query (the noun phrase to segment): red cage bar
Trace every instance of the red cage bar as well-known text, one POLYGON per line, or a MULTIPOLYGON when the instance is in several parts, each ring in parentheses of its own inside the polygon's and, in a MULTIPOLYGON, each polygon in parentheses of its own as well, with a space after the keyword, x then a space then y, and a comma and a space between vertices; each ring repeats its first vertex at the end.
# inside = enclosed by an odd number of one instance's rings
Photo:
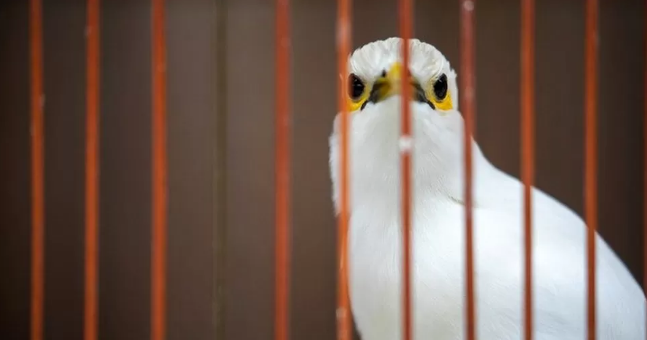
POLYGON ((152 0, 152 150, 152 262, 151 267, 152 271, 151 296, 151 340, 164 340, 166 336, 166 256, 167 234, 167 160, 166 133, 167 129, 166 112, 166 47, 165 24, 165 0, 152 0))
POLYGON ((521 83, 521 156, 522 162, 521 167, 524 186, 523 190, 524 208, 524 266, 525 270, 524 277, 525 284, 524 295, 525 302, 524 317, 524 336, 526 340, 531 340, 533 336, 533 328, 532 267, 532 197, 531 193, 534 180, 534 136, 535 132, 534 123, 534 40, 534 0, 522 0, 521 13, 521 83))
POLYGON ((276 267, 275 296, 275 340, 287 340, 289 336, 289 274, 290 260, 289 256, 290 212, 290 137, 291 130, 289 105, 290 97, 289 83, 290 75, 290 46, 291 42, 289 26, 289 8, 290 4, 288 0, 276 0, 276 38, 276 73, 275 144, 276 151, 275 158, 275 183, 276 187, 275 236, 276 267))
POLYGON ((461 95, 460 104, 464 118, 465 129, 464 133, 465 193, 466 233, 466 294, 467 298, 466 319, 466 335, 468 340, 474 340, 476 332, 474 280, 473 241, 472 190, 472 141, 475 110, 475 72, 474 49, 475 44, 474 33, 474 14, 475 0, 460 0, 460 20, 461 74, 463 78, 460 91, 461 95))
POLYGON ((43 118, 44 104, 43 81, 42 23, 42 5, 40 0, 31 0, 29 5, 30 11, 29 17, 30 37, 30 75, 31 79, 30 94, 30 104, 31 114, 30 119, 31 141, 31 214, 32 231, 31 240, 31 309, 30 332, 31 340, 41 340, 43 336, 44 270, 44 153, 43 149, 44 137, 43 118))
POLYGON ((348 266, 347 249, 348 245, 349 199, 349 164, 348 139, 350 120, 347 102, 348 78, 348 57, 350 53, 352 24, 351 23, 351 0, 338 0, 337 27, 337 59, 338 73, 340 78, 338 90, 338 110, 341 116, 341 144, 340 177, 341 181, 340 210, 338 218, 338 245, 337 253, 338 259, 337 306, 336 314, 337 320, 337 340, 352 340, 352 315, 350 307, 348 287, 348 266))
POLYGON ((586 7, 585 66, 585 175, 585 190, 584 194, 585 206, 585 216, 587 228, 587 318, 588 340, 596 340, 596 279, 596 262, 595 234, 597 229, 597 113, 596 101, 598 69, 597 68, 598 58, 597 54, 598 44, 598 0, 587 0, 586 7))
POLYGON ((98 251, 97 247, 98 241, 98 159, 99 155, 98 138, 99 90, 99 62, 100 36, 99 27, 100 5, 99 0, 88 0, 87 5, 86 54, 86 143, 85 178, 85 277, 84 300, 84 340, 97 340, 97 323, 98 299, 97 295, 98 273, 97 269, 98 261, 98 251))
POLYGON ((410 79, 409 63, 410 54, 409 43, 412 33, 411 4, 411 0, 399 0, 399 27, 400 35, 403 41, 401 46, 402 62, 404 71, 401 80, 402 97, 401 104, 401 131, 400 138, 401 194, 402 204, 401 208, 402 222, 402 237, 403 247, 402 251, 403 259, 402 301, 403 305, 403 340, 411 340, 412 336, 411 279, 411 207, 412 203, 411 194, 411 156, 412 136, 410 107, 411 89, 409 85, 410 79))

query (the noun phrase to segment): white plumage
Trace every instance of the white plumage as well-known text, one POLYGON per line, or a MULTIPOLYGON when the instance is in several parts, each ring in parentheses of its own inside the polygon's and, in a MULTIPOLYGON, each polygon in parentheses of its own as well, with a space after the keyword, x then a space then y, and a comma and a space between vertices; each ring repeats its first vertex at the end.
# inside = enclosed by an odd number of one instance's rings
MULTIPOLYGON (((446 75, 453 108, 448 110, 434 110, 428 103, 412 101, 411 108, 414 135, 413 154, 413 210, 412 214, 413 260, 412 264, 414 340, 464 339, 465 264, 463 185, 463 120, 458 110, 456 75, 443 55, 431 45, 412 39, 410 72, 423 85, 442 74, 446 75)), ((396 93, 351 112, 350 147, 350 174, 349 285, 353 314, 363 340, 395 340, 401 338, 401 238, 399 153, 398 149, 400 96, 396 93)), ((492 166, 473 141, 474 187, 474 237, 477 337, 481 340, 521 339, 523 327, 523 218, 522 183, 492 166)), ((537 189, 533 189, 534 261, 535 340, 583 340, 586 335, 586 227, 582 219, 560 202, 537 189)), ((604 241, 597 236, 597 321, 598 340, 645 340, 645 295, 624 265, 604 241)), ((367 87, 400 60, 400 38, 392 38, 367 44, 350 56, 349 71, 365 81, 367 87)), ((330 162, 335 206, 338 211, 339 181, 339 116, 330 139, 330 162)))

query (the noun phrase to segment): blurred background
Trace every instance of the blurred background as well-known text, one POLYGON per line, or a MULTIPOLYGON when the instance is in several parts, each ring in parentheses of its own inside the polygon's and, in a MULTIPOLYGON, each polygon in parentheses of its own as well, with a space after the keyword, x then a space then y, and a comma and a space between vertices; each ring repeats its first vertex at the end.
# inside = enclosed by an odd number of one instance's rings
MULTIPOLYGON (((214 339, 217 314, 225 328, 220 340, 273 339, 274 285, 274 3, 266 0, 167 0, 169 218, 168 263, 168 339, 214 339), (223 279, 224 314, 215 313, 215 279, 223 279)), ((101 8, 100 209, 99 339, 141 340, 149 338, 151 193, 151 16, 149 0, 105 0, 101 8)), ((328 340, 335 337, 336 223, 332 208, 328 161, 328 139, 336 109, 335 0, 294 0, 292 8, 292 110, 293 117, 291 339, 328 340)), ((46 212, 45 339, 82 339, 83 303, 85 83, 85 0, 47 0, 43 5, 45 120, 45 206, 46 212)), ((644 67, 644 0, 600 0, 599 156, 599 231, 642 283, 642 210, 644 67)), ((29 338, 30 212, 28 1, 2 0, 0 8, 0 338, 9 340, 29 338)), ((583 113, 584 1, 536 0, 536 185, 582 215, 583 202, 583 113)), ((488 158, 504 171, 519 176, 519 151, 519 0, 481 0, 476 5, 477 101, 477 139, 488 158)), ((459 70, 458 1, 415 1, 415 36, 438 47, 459 70)), ((354 46, 397 35, 397 1, 355 0, 353 36, 354 46)))

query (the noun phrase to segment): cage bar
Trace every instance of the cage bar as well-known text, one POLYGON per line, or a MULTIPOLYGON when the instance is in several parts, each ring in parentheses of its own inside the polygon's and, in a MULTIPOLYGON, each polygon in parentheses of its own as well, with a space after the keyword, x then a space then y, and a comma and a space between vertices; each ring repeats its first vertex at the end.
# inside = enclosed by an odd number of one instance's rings
POLYGON ((525 270, 524 277, 525 284, 524 295, 525 300, 524 317, 524 332, 525 340, 531 340, 533 332, 533 314, 532 281, 533 270, 532 265, 532 187, 534 180, 534 154, 535 150, 534 141, 535 128, 534 96, 535 66, 534 57, 535 26, 534 21, 534 0, 522 0, 521 9, 521 123, 521 154, 522 162, 521 167, 524 186, 523 190, 524 208, 524 266, 525 270))
POLYGON ((87 0, 86 54, 86 138, 85 145, 86 149, 85 170, 85 278, 84 301, 84 340, 97 340, 97 277, 98 251, 97 247, 98 241, 98 155, 99 151, 98 144, 99 78, 99 23, 100 9, 99 0, 87 0))
POLYGON ((43 75, 42 24, 42 4, 40 0, 30 0, 29 6, 30 12, 29 16, 30 50, 30 109, 31 153, 31 222, 32 226, 31 245, 31 303, 30 334, 31 340, 41 340, 43 336, 44 269, 44 154, 43 146, 44 140, 43 112, 44 108, 43 75))
POLYGON ((460 0, 460 16, 461 73, 463 78, 461 89, 461 105, 464 116, 464 139, 465 189, 466 247, 466 295, 467 299, 466 318, 466 339, 474 340, 476 324, 475 313, 473 243, 472 184, 472 140, 475 111, 475 73, 474 50, 475 43, 474 38, 474 14, 475 0, 460 0))
POLYGON ((402 230, 403 279, 402 283, 403 325, 402 329, 403 335, 403 340, 412 340, 412 335, 411 278, 411 207, 412 203, 411 180, 411 156, 412 140, 410 104, 411 93, 409 64, 410 52, 409 43, 412 33, 412 15, 411 0, 399 0, 399 29, 402 40, 401 48, 403 71, 401 78, 401 87, 402 91, 401 110, 400 158, 401 174, 401 194, 402 204, 401 208, 402 230))
POLYGON ((338 218, 338 230, 337 253, 338 259, 337 306, 336 316, 337 320, 337 340, 352 340, 352 315, 350 305, 348 287, 348 233, 349 211, 349 132, 350 126, 349 109, 347 99, 347 92, 349 88, 348 75, 348 58, 350 53, 352 25, 351 18, 351 0, 338 0, 337 25, 337 59, 338 73, 340 78, 338 84, 338 112, 340 112, 341 144, 340 177, 341 181, 340 196, 340 212, 338 218))
POLYGON ((595 234, 597 229, 597 113, 596 103, 598 68, 597 70, 598 56, 598 0, 587 0, 586 5, 585 62, 585 161, 585 190, 584 194, 585 206, 585 214, 587 229, 587 326, 588 333, 586 337, 590 340, 596 340, 596 262, 595 234))
POLYGON ((287 340, 289 327, 289 269, 290 263, 289 254, 290 214, 290 119, 289 104, 290 98, 289 85, 290 75, 289 70, 291 41, 289 26, 289 10, 290 2, 286 0, 276 0, 276 38, 276 60, 275 75, 276 85, 275 150, 275 183, 276 187, 275 236, 276 267, 275 272, 276 277, 275 288, 275 340, 287 340))
POLYGON ((152 173, 152 255, 151 318, 152 326, 151 339, 156 340, 164 340, 166 336, 166 257, 167 235, 167 150, 166 145, 167 141, 166 100, 166 47, 165 24, 165 0, 152 0, 152 119, 152 140, 153 146, 152 160, 153 164, 152 173))

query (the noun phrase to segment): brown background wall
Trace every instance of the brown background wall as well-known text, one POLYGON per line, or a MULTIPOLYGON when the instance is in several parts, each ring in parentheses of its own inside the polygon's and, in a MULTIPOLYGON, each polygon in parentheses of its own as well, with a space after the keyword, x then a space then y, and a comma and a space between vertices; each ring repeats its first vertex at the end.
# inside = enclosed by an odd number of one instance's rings
MULTIPOLYGON (((226 127, 226 222, 223 266, 218 268, 225 278, 226 340, 273 339, 273 98, 274 92, 273 3, 265 0, 230 0, 226 8, 225 31, 216 31, 218 9, 212 0, 171 0, 167 1, 169 141, 169 339, 214 339, 213 323, 214 231, 220 207, 214 188, 216 130, 226 127), (226 73, 218 72, 217 34, 226 35, 226 73), (226 126, 217 125, 217 105, 226 105, 226 126), (216 87, 222 75, 226 88, 216 87)), ((140 0, 102 1, 100 297, 100 339, 140 340, 149 337, 150 185, 150 1, 140 0)), ((335 109, 335 1, 295 0, 292 8, 293 48, 293 220, 292 339, 330 339, 334 338, 335 270, 335 220, 332 213, 328 167, 328 138, 335 109)), ((83 249, 83 198, 85 50, 84 33, 85 9, 84 0, 44 1, 46 180, 46 339, 82 339, 83 249)), ((643 0, 602 0, 600 28, 600 231, 637 277, 641 277, 643 62, 643 0)), ((28 339, 30 206, 29 201, 29 130, 27 1, 5 0, 0 4, 0 281, 0 339, 28 339)), ((537 0, 537 186, 582 213, 583 117, 583 1, 537 0)), ((517 1, 483 0, 477 4, 478 139, 487 156, 504 170, 518 176, 519 168, 519 25, 517 1)), ((415 36, 439 47, 458 69, 458 6, 455 1, 416 1, 415 36)), ((396 1, 357 0, 354 6, 354 46, 397 34, 396 1)))

